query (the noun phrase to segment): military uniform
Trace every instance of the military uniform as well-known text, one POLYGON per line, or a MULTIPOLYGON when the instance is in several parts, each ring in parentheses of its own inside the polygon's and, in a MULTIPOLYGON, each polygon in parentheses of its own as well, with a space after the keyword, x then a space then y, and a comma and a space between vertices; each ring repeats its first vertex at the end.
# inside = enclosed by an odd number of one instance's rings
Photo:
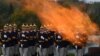
POLYGON ((50 31, 48 30, 49 42, 48 41, 49 46, 48 51, 49 56, 53 56, 54 54, 54 40, 55 40, 54 36, 55 38, 54 31, 50 31))
POLYGON ((43 30, 39 29, 41 30, 38 32, 38 41, 39 45, 38 46, 38 50, 39 56, 48 56, 48 46, 49 48, 48 39, 48 35, 46 31, 42 29, 43 30))
MULTIPOLYGON (((29 36, 28 32, 25 31, 25 29, 23 30, 22 28, 22 31, 20 33, 19 42, 19 46, 20 56, 28 56, 28 51, 29 43, 28 40, 29 42, 28 38, 29 36)), ((22 27, 23 28, 25 25, 22 26, 22 27)))
POLYGON ((14 49, 15 43, 14 45, 14 40, 15 36, 12 34, 14 34, 13 29, 11 24, 9 24, 8 27, 8 32, 9 36, 11 39, 10 43, 10 47, 11 55, 14 56, 14 51, 15 53, 14 49))
MULTIPOLYGON (((75 45, 76 51, 75 56, 83 56, 84 54, 84 50, 85 52, 84 47, 86 43, 87 42, 82 41, 82 45, 75 45)), ((76 32, 76 37, 78 40, 81 36, 81 38, 85 38, 88 36, 84 34, 80 34, 79 32, 76 32)), ((85 39, 85 40, 86 40, 87 39, 85 39)))
POLYGON ((4 27, 4 31, 1 32, 1 36, 2 46, 2 50, 3 56, 12 56, 11 52, 10 48, 11 50, 11 38, 8 31, 6 30, 8 30, 6 24, 4 27))
POLYGON ((18 44, 18 36, 19 38, 18 30, 17 29, 13 29, 12 34, 12 42, 13 48, 14 56, 18 56, 19 54, 19 52, 18 47, 19 49, 18 44))
POLYGON ((75 45, 76 51, 75 56, 83 56, 83 50, 82 46, 79 46, 75 45))
POLYGON ((37 35, 37 30, 33 28, 37 26, 33 25, 30 25, 29 38, 29 55, 32 56, 36 56, 36 48, 37 50, 36 46, 37 38, 36 39, 37 35))
POLYGON ((62 43, 64 45, 62 45, 64 49, 64 51, 63 56, 68 56, 68 48, 71 43, 69 41, 65 40, 63 40, 62 43))
POLYGON ((61 35, 56 33, 55 36, 55 51, 54 56, 66 56, 66 52, 65 51, 67 43, 64 41, 61 35))

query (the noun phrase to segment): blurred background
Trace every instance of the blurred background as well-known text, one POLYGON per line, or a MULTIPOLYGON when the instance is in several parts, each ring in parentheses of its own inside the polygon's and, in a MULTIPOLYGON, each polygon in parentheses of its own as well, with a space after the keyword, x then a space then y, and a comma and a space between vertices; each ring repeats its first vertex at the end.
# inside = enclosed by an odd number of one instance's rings
MULTIPOLYGON (((4 24, 9 23, 17 23, 19 26, 23 23, 36 23, 39 27, 41 25, 40 21, 38 19, 37 15, 34 13, 28 12, 30 11, 25 11, 21 9, 20 0, 15 0, 17 1, 13 3, 14 0, 0 0, 0 26, 2 27, 4 24)), ((95 22, 99 27, 100 25, 100 18, 99 20, 100 16, 100 1, 98 0, 51 0, 58 3, 62 5, 62 6, 69 7, 69 5, 74 5, 78 7, 81 11, 85 12, 90 16, 91 20, 95 22)))

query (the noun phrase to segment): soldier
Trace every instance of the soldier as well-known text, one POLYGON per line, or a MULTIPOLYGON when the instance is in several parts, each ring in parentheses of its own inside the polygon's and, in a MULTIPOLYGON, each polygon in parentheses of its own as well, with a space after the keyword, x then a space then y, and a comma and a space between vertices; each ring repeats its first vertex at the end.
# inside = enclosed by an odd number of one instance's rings
POLYGON ((76 37, 79 41, 80 39, 80 37, 85 39, 83 40, 85 41, 80 41, 83 43, 79 45, 75 45, 76 51, 75 56, 83 56, 85 51, 84 48, 85 47, 87 38, 86 39, 87 35, 79 33, 79 32, 76 33, 76 37))
POLYGON ((11 48, 10 52, 11 56, 13 56, 14 52, 13 51, 14 47, 13 42, 13 38, 12 33, 13 35, 12 29, 12 25, 10 23, 8 26, 8 34, 11 39, 10 42, 10 50, 11 48))
POLYGON ((67 46, 65 39, 64 41, 62 37, 59 33, 55 33, 55 51, 54 56, 66 56, 66 51, 65 53, 66 44, 67 46))
POLYGON ((48 30, 49 41, 48 45, 49 44, 48 52, 49 56, 53 56, 54 54, 54 40, 55 34, 54 36, 54 31, 52 31, 48 30))
POLYGON ((28 39, 29 35, 28 37, 28 32, 26 31, 26 27, 27 27, 29 26, 25 26, 23 23, 22 28, 20 33, 19 42, 19 46, 20 56, 28 56, 28 48, 29 46, 28 39))
POLYGON ((62 44, 62 46, 64 50, 63 56, 68 56, 68 49, 70 44, 71 46, 71 43, 65 39, 63 39, 62 44))
POLYGON ((29 42, 29 47, 30 45, 29 50, 30 56, 36 56, 36 45, 35 47, 37 40, 36 36, 37 38, 37 32, 35 23, 34 25, 30 24, 30 29, 29 34, 30 32, 29 37, 30 35, 29 42))
POLYGON ((76 51, 75 56, 83 56, 83 47, 79 45, 75 45, 76 51))
POLYGON ((13 48, 14 56, 18 56, 19 55, 18 44, 18 38, 19 36, 17 26, 15 23, 11 26, 13 26, 12 37, 13 48))
POLYGON ((48 41, 48 37, 47 32, 43 26, 40 28, 40 30, 38 34, 38 41, 39 45, 38 48, 39 56, 48 56, 48 46, 49 48, 48 41))
POLYGON ((2 50, 3 56, 12 56, 10 52, 11 52, 10 47, 11 47, 10 40, 11 42, 11 37, 9 37, 8 28, 8 26, 4 25, 3 31, 1 32, 1 36, 2 46, 2 50))

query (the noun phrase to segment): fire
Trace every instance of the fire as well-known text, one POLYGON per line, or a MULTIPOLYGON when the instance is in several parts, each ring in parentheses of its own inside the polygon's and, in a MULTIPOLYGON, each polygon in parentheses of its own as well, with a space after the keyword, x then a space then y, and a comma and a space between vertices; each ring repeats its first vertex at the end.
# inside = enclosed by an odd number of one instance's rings
POLYGON ((42 24, 46 26, 46 28, 47 28, 51 30, 55 31, 59 33, 63 36, 63 39, 65 39, 75 44, 82 44, 86 42, 88 38, 85 36, 87 36, 96 32, 97 30, 97 26, 93 23, 91 21, 88 15, 83 12, 81 12, 78 8, 74 6, 70 6, 70 8, 66 8, 54 2, 47 0, 26 0, 24 1, 24 5, 23 7, 28 10, 36 13, 38 16, 42 24))

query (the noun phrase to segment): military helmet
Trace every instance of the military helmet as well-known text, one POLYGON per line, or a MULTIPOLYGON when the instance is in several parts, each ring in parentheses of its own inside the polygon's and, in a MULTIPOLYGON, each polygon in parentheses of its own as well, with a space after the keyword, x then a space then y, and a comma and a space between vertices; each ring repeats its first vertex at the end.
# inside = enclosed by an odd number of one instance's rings
POLYGON ((44 27, 45 26, 41 26, 40 29, 43 29, 44 27))
POLYGON ((7 26, 12 27, 12 25, 10 24, 7 26))
POLYGON ((7 30, 8 28, 7 24, 6 26, 5 24, 3 27, 4 30, 7 30))
POLYGON ((17 27, 17 26, 14 22, 13 27, 17 27))
POLYGON ((4 25, 4 28, 7 28, 7 25, 4 25))
POLYGON ((26 27, 25 26, 25 24, 22 24, 22 28, 26 27))
POLYGON ((34 25, 31 24, 28 26, 32 27, 34 25))
POLYGON ((36 27, 36 24, 33 24, 33 27, 36 27))
POLYGON ((27 28, 30 26, 27 24, 24 26, 27 28))

